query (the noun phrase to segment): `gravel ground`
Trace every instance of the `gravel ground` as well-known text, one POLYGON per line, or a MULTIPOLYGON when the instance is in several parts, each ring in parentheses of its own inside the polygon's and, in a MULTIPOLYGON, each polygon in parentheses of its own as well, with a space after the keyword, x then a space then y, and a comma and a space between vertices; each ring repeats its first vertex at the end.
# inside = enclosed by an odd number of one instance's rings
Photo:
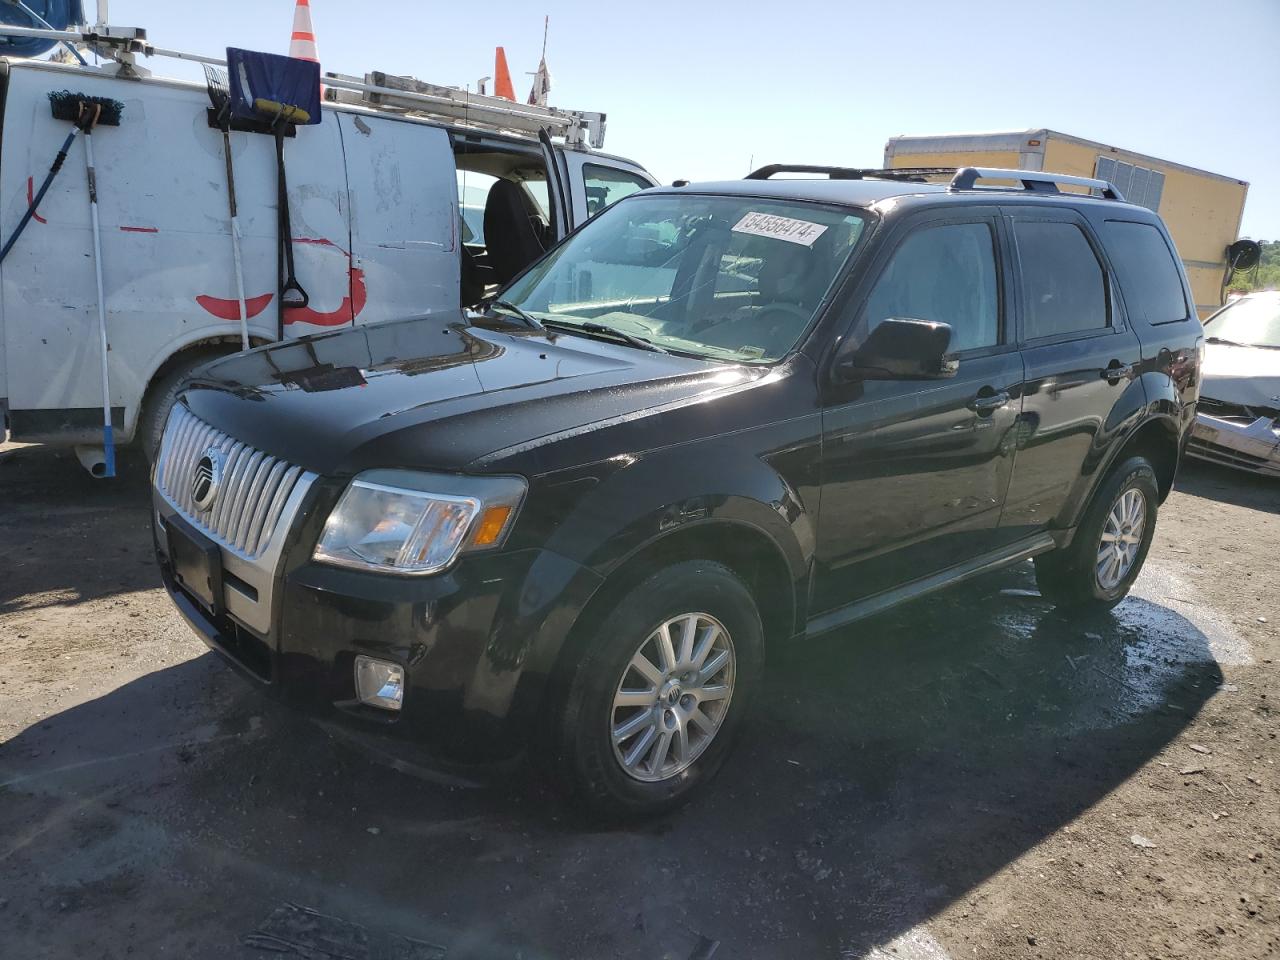
POLYGON ((1134 595, 1109 615, 1086 623, 1059 618, 1034 593, 1028 564, 950 591, 771 659, 764 693, 740 747, 709 792, 677 815, 633 830, 587 831, 523 776, 478 789, 433 780, 416 768, 399 769, 256 694, 212 656, 169 608, 150 555, 145 471, 129 462, 120 482, 91 481, 67 453, 0 445, 0 957, 270 957, 272 950, 313 958, 851 958, 855 959, 1280 957, 1280 789, 1276 665, 1280 652, 1280 485, 1193 463, 1161 513, 1156 542, 1134 595))

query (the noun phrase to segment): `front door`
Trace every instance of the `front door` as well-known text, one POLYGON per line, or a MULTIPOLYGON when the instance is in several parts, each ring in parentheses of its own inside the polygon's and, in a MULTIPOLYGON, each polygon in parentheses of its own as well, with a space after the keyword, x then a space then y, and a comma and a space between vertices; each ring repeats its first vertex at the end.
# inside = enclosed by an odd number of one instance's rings
POLYGON ((633 164, 606 156, 565 150, 564 157, 568 172, 569 188, 575 227, 626 196, 655 185, 656 181, 643 169, 633 164))
POLYGON ((1020 410, 1023 365, 1005 319, 1007 269, 1001 254, 1001 225, 994 209, 972 208, 962 216, 911 221, 900 233, 896 248, 886 258, 852 327, 852 340, 860 342, 879 321, 891 317, 944 321, 952 326, 951 352, 960 360, 955 378, 924 381, 869 380, 831 390, 823 412, 823 474, 812 612, 822 613, 922 577, 999 546, 999 519, 1013 465, 1013 430, 1020 410))

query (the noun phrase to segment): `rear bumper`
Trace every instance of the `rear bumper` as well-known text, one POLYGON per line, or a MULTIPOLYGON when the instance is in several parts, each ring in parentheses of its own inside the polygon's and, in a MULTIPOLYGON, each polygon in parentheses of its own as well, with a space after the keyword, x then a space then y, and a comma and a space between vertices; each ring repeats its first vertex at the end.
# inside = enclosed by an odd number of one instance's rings
POLYGON ((1198 413, 1186 451, 1191 456, 1230 467, 1266 476, 1280 477, 1280 421, 1261 417, 1248 424, 1198 413))

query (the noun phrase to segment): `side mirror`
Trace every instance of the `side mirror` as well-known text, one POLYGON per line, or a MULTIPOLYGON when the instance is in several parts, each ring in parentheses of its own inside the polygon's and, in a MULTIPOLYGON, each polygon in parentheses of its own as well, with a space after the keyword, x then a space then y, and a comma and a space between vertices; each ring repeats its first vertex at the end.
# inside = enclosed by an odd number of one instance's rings
POLYGON ((946 354, 951 338, 951 327, 945 323, 905 318, 888 318, 881 321, 858 347, 843 353, 836 358, 835 370, 843 378, 849 380, 880 379, 884 380, 939 379, 954 377, 958 370, 958 360, 946 354))

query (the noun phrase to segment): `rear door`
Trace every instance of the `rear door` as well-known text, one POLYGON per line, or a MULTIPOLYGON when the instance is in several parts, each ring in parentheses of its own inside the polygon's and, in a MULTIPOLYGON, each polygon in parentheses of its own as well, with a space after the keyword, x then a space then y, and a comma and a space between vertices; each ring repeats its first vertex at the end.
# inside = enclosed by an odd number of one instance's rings
POLYGON ((952 325, 952 351, 960 360, 955 378, 935 380, 872 380, 830 387, 824 404, 822 485, 813 611, 820 614, 999 548, 1003 536, 997 525, 1013 467, 1014 436, 1021 402, 1022 362, 1005 309, 1010 276, 1001 241, 1002 227, 996 208, 968 207, 944 217, 935 211, 909 221, 898 233, 866 296, 854 296, 861 309, 850 333, 858 342, 881 320, 891 317, 941 321, 952 325))
MULTIPOLYGON (((456 166, 448 133, 444 129, 424 124, 356 114, 339 113, 350 186, 351 219, 349 311, 358 323, 371 323, 455 309, 459 302, 459 258, 460 228, 456 166)), ((345 250, 337 268, 347 268, 345 250)))
POLYGON ((1121 442, 1141 412, 1144 402, 1139 373, 1142 346, 1119 306, 1117 290, 1097 238, 1084 218, 1070 209, 1036 205, 1005 208, 1016 263, 1019 336, 1026 374, 1016 465, 1000 525, 1017 536, 1068 525, 1116 442, 1121 442))

